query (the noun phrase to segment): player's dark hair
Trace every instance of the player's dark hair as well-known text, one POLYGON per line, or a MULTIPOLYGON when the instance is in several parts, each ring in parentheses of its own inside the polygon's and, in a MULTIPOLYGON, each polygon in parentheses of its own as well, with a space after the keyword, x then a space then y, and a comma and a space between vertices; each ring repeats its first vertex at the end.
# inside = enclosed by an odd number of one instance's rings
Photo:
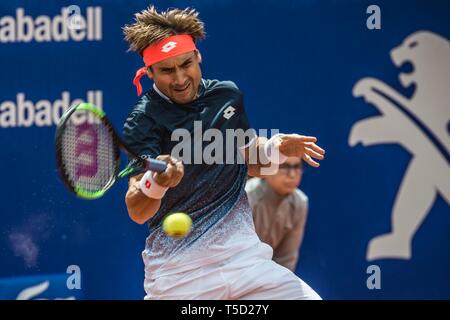
POLYGON ((158 13, 154 6, 151 6, 140 12, 135 14, 135 22, 130 25, 125 25, 123 28, 125 39, 129 44, 129 51, 133 51, 138 52, 141 56, 143 51, 148 45, 159 42, 170 36, 181 34, 187 34, 192 36, 195 40, 200 39, 204 39, 205 35, 204 26, 203 22, 198 17, 198 13, 195 9, 187 8, 183 10, 179 9, 170 9, 158 13))

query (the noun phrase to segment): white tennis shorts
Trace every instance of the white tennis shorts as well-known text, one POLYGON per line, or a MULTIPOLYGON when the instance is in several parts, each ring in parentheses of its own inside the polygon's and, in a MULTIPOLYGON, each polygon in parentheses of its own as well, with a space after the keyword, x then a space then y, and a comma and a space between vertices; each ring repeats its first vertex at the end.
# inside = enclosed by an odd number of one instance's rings
MULTIPOLYGON (((174 300, 192 300, 196 299, 205 300, 256 300, 321 299, 319 295, 308 285, 288 269, 276 263, 272 259, 273 250, 270 246, 259 241, 253 246, 225 260, 203 266, 187 271, 158 277, 154 279, 146 278, 144 284, 146 295, 145 300, 152 300, 167 299, 174 300)), ((205 257, 209 253, 205 252, 205 257)))

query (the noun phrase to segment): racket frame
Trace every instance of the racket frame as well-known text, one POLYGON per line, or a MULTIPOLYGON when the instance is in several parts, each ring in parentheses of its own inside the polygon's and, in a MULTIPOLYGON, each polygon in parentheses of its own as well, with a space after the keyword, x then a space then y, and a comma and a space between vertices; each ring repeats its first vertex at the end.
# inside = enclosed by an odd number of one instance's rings
POLYGON ((128 176, 137 170, 129 166, 119 172, 120 166, 120 151, 121 149, 137 161, 137 163, 145 169, 148 167, 148 162, 137 155, 126 146, 119 137, 104 111, 89 103, 80 103, 69 108, 63 115, 57 126, 55 137, 56 157, 57 166, 59 174, 63 182, 66 186, 71 191, 81 198, 91 200, 97 199, 103 196, 115 183, 119 179, 128 176), (101 190, 95 191, 89 191, 75 185, 74 183, 66 172, 62 154, 63 135, 66 127, 71 116, 74 112, 81 110, 85 110, 94 114, 96 119, 98 119, 105 127, 109 132, 113 140, 114 168, 114 173, 110 178, 106 185, 101 190))

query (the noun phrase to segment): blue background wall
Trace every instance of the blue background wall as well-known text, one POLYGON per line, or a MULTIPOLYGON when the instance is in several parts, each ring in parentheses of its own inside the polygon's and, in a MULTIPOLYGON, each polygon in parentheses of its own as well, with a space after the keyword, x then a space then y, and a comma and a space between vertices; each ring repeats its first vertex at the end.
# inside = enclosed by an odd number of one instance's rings
MULTIPOLYGON (((381 79, 407 97, 412 95, 414 87, 405 89, 398 81, 399 70, 392 62, 388 52, 417 30, 428 30, 450 40, 450 1, 376 1, 381 10, 381 30, 369 30, 366 26, 368 1, 288 0, 251 0, 183 1, 153 1, 159 9, 190 6, 199 10, 206 27, 207 39, 198 45, 204 60, 202 67, 204 78, 233 79, 244 93, 247 112, 255 128, 278 128, 283 132, 294 132, 317 136, 321 146, 328 151, 320 169, 306 171, 301 187, 310 197, 310 211, 297 273, 326 299, 347 299, 450 298, 450 212, 448 203, 439 196, 413 239, 412 258, 408 260, 395 259, 365 260, 369 239, 390 230, 392 207, 411 155, 398 144, 386 144, 369 147, 350 147, 348 141, 351 128, 357 121, 377 114, 377 109, 352 95, 352 88, 361 79, 368 76, 381 79), (381 267, 381 290, 368 290, 366 269, 371 263, 381 267)), ((64 188, 57 175, 53 143, 55 128, 54 124, 46 126, 0 127, 0 277, 9 281, 0 282, 0 298, 15 298, 17 294, 6 287, 11 285, 11 278, 65 273, 69 264, 81 267, 83 299, 141 299, 143 295, 143 266, 140 255, 147 232, 146 227, 134 224, 127 216, 124 198, 127 185, 124 180, 101 199, 91 202, 77 199, 64 188)), ((0 17, 16 15, 16 8, 23 8, 26 14, 35 18, 40 15, 55 16, 61 13, 61 8, 73 4, 79 5, 85 17, 87 7, 101 7, 101 41, 31 42, 0 43, 0 114, 6 110, 5 101, 16 101, 18 92, 34 103, 44 99, 53 102, 61 98, 64 91, 69 92, 71 102, 77 98, 86 99, 87 91, 100 91, 103 108, 119 130, 136 99, 132 78, 142 62, 136 54, 126 52, 128 46, 123 40, 121 26, 132 21, 133 14, 149 5, 147 1, 10 1, 0 2, 0 17)), ((37 297, 52 298, 72 293, 46 291, 37 297)), ((40 282, 41 278, 25 286, 17 280, 16 292, 40 282)), ((147 79, 142 81, 144 88, 150 88, 151 82, 147 79)))

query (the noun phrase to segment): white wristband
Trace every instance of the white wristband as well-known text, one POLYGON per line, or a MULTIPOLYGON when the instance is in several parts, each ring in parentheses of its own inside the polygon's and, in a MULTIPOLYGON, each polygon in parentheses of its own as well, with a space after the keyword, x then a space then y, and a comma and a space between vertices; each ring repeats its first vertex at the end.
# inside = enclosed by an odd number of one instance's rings
POLYGON ((154 181, 153 176, 154 172, 148 170, 141 179, 139 183, 139 186, 141 190, 147 197, 155 199, 159 199, 163 198, 165 194, 168 189, 168 187, 164 187, 159 185, 154 181))
POLYGON ((267 141, 264 145, 264 152, 266 156, 270 161, 271 163, 280 164, 284 163, 287 159, 288 157, 283 154, 279 151, 278 147, 275 147, 273 143, 276 138, 280 136, 282 136, 282 134, 276 134, 267 141))

